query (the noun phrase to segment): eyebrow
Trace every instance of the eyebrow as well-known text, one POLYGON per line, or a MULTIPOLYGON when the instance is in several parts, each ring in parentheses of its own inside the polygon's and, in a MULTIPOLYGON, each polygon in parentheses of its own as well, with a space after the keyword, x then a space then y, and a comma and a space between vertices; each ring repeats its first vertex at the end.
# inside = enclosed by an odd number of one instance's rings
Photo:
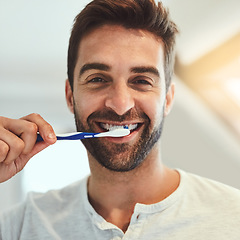
MULTIPOLYGON (((109 65, 101 63, 97 63, 97 62, 95 63, 89 63, 85 64, 81 67, 79 76, 83 75, 86 71, 94 69, 96 70, 109 71, 111 70, 111 67, 109 65)), ((157 76, 158 77, 160 77, 160 74, 156 67, 151 67, 145 66, 141 66, 139 67, 132 67, 130 70, 131 72, 136 73, 151 73, 157 76)))
POLYGON ((90 63, 86 64, 81 67, 79 76, 80 76, 85 72, 92 69, 100 70, 104 71, 108 71, 112 68, 110 66, 105 64, 99 63, 90 63))
POLYGON ((160 77, 160 74, 157 68, 153 67, 147 67, 143 66, 141 67, 135 67, 131 68, 131 72, 136 73, 151 73, 157 76, 158 77, 160 77))

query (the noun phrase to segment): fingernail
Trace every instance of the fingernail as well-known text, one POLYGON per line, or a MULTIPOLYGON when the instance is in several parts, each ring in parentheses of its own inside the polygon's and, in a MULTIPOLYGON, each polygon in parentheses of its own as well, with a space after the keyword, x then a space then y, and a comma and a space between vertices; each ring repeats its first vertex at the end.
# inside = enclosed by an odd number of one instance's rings
POLYGON ((49 139, 55 139, 55 135, 52 133, 51 132, 48 136, 49 139))

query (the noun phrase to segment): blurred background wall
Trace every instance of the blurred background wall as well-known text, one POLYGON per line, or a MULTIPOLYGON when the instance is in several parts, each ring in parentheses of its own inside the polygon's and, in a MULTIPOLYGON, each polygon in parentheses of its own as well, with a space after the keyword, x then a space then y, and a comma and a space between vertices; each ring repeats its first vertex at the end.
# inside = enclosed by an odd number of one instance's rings
MULTIPOLYGON (((201 1, 183 0, 164 0, 164 5, 168 6, 172 17, 181 30, 177 40, 177 50, 176 69, 174 79, 176 83, 176 97, 173 110, 166 120, 162 140, 163 160, 169 166, 182 169, 217 180, 235 187, 240 188, 240 152, 239 148, 240 132, 240 21, 239 13, 240 0, 205 0, 201 1)), ((52 124, 56 132, 67 132, 75 130, 74 121, 66 106, 64 94, 64 86, 67 75, 66 65, 68 41, 73 20, 78 13, 89 1, 78 0, 60 1, 54 0, 48 1, 12 0, 6 1, 0 0, 0 116, 18 118, 33 112, 39 113, 52 124)), ((86 152, 80 142, 69 143, 65 142, 59 142, 34 157, 29 163, 24 171, 5 183, 0 185, 0 211, 24 199, 28 191, 46 191, 52 188, 60 188, 89 174, 86 152)))

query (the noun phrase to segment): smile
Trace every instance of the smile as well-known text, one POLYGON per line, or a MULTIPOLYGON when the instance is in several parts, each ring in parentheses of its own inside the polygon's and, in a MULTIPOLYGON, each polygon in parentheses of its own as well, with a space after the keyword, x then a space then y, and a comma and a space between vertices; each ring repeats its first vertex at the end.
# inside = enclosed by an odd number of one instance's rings
POLYGON ((104 123, 99 123, 100 127, 106 131, 111 131, 113 130, 126 128, 130 130, 131 131, 132 131, 136 130, 139 126, 141 124, 135 123, 137 124, 132 124, 126 125, 128 124, 123 125, 119 125, 104 123))

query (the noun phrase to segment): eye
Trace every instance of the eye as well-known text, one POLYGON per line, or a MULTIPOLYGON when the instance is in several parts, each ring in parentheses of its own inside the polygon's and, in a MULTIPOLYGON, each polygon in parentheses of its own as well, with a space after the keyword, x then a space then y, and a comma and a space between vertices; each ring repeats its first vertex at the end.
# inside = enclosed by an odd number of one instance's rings
POLYGON ((94 90, 98 90, 103 89, 109 86, 110 80, 106 76, 102 76, 97 74, 95 74, 88 76, 88 78, 86 80, 85 84, 87 88, 94 90))
POLYGON ((137 79, 139 80, 135 80, 134 83, 137 84, 147 85, 151 85, 152 84, 148 81, 143 79, 137 79))
POLYGON ((131 81, 132 88, 139 91, 146 91, 150 90, 153 86, 153 83, 151 79, 142 77, 140 78, 136 78, 131 81))
POLYGON ((95 77, 91 79, 87 82, 90 83, 102 83, 106 82, 103 78, 99 77, 95 77))

